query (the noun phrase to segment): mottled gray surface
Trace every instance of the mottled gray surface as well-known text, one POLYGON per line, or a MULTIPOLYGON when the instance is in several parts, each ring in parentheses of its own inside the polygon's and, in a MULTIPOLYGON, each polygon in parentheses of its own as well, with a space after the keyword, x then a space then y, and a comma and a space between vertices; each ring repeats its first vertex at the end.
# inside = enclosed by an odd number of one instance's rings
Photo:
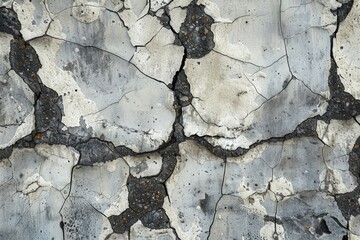
POLYGON ((1 0, 0 5, 0 239, 44 239, 160 240, 215 239, 248 240, 360 239, 360 103, 358 58, 359 33, 359 0, 315 0, 309 1, 275 0, 173 0, 1 0))

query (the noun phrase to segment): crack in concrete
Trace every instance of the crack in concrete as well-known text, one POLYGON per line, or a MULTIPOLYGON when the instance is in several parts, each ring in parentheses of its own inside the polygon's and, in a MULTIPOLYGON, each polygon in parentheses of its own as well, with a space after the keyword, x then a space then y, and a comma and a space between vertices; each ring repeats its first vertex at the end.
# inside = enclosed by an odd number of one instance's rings
MULTIPOLYGON (((259 145, 264 143, 281 141, 283 142, 288 139, 299 137, 308 136, 315 136, 322 141, 316 134, 316 121, 319 119, 323 120, 324 119, 330 121, 330 119, 337 119, 337 116, 331 108, 329 106, 327 113, 320 117, 311 118, 306 120, 298 126, 293 132, 286 135, 282 137, 275 137, 265 140, 259 142, 254 144, 247 149, 238 148, 238 149, 232 151, 213 146, 202 137, 196 136, 185 137, 183 132, 182 125, 182 109, 184 103, 181 102, 181 97, 177 96, 176 95, 174 103, 177 114, 176 119, 173 125, 173 131, 169 140, 169 141, 160 146, 158 150, 154 150, 154 152, 166 152, 166 150, 160 150, 163 149, 167 149, 167 147, 171 147, 176 146, 181 142, 190 139, 196 140, 200 144, 208 149, 212 153, 217 156, 221 157, 225 160, 225 164, 223 176, 222 185, 224 184, 224 180, 226 171, 226 157, 232 157, 239 156, 245 154, 249 150, 259 145), (310 122, 310 127, 306 125, 310 122), (178 129, 180 126, 180 130, 178 129)), ((84 158, 83 157, 82 150, 80 149, 82 144, 88 143, 92 141, 96 141, 101 145, 106 143, 111 150, 110 152, 101 157, 101 162, 106 161, 113 160, 115 157, 133 155, 138 155, 129 149, 124 146, 115 147, 112 143, 108 142, 95 138, 90 138, 85 141, 79 140, 75 140, 76 144, 71 145, 76 146, 80 154, 80 159, 84 158), (117 152, 117 154, 113 155, 114 152, 117 152), (122 154, 118 152, 122 152, 122 154)), ((176 158, 171 157, 172 161, 173 162, 165 161, 164 160, 161 172, 155 177, 153 177, 154 180, 161 183, 165 189, 166 195, 168 195, 166 188, 165 183, 172 173, 176 164, 176 158)), ((168 87, 173 90, 175 95, 178 94, 184 95, 189 94, 191 95, 190 89, 184 92, 179 88, 176 87, 179 82, 179 75, 184 74, 183 70, 185 63, 186 59, 192 57, 192 53, 188 52, 187 48, 185 48, 181 66, 175 75, 172 84, 168 87)), ((27 83, 29 76, 17 72, 29 86, 37 96, 37 101, 41 102, 40 98, 43 93, 44 89, 49 89, 42 84, 40 78, 36 76, 35 86, 31 82, 27 83), (39 87, 36 86, 36 82, 40 82, 39 87)), ((330 101, 331 106, 331 101, 336 102, 336 97, 340 97, 339 98, 341 102, 347 94, 343 89, 340 79, 336 79, 335 87, 330 87, 330 90, 332 93, 330 101)), ((0 32, 6 32, 15 36, 17 36, 17 40, 24 43, 26 47, 25 48, 33 49, 30 45, 26 46, 27 43, 22 39, 21 34, 19 38, 20 27, 5 26, 4 28, 1 23, 0 28, 0 32)), ((351 193, 347 194, 336 195, 335 198, 337 201, 340 208, 343 212, 344 216, 348 216, 349 213, 345 212, 344 207, 341 202, 343 197, 348 198, 348 195, 355 196, 360 192, 359 187, 351 193)), ((0 150, 0 158, 6 158, 10 156, 14 147, 21 146, 21 144, 17 143, 10 147, 0 150)), ((355 118, 359 113, 357 111, 359 109, 358 100, 355 100, 350 94, 349 98, 355 102, 354 108, 357 112, 342 117, 341 120, 353 118, 357 121, 355 118)), ((71 171, 70 189, 61 208, 62 209, 66 201, 69 197, 71 193, 72 186, 73 180, 73 171, 76 166, 81 165, 81 161, 79 160, 79 163, 74 166, 71 171)), ((285 56, 286 57, 290 73, 294 76, 291 71, 288 58, 286 42, 284 36, 283 37, 286 54, 279 59, 275 62, 268 66, 268 67, 275 63, 285 56)), ((353 150, 349 155, 354 158, 359 154, 355 153, 358 149, 360 144, 360 137, 356 143, 353 150)), ((33 133, 29 142, 33 142, 35 144, 30 144, 29 147, 32 147, 36 144, 34 142, 38 133, 33 133)), ((274 220, 275 222, 275 234, 277 234, 277 201, 274 220)), ((332 55, 332 67, 330 71, 336 72, 336 64, 332 55)), ((352 171, 357 174, 359 166, 357 165, 351 165, 352 171)), ((338 14, 338 19, 337 28, 332 38, 333 39, 336 35, 339 25, 341 17, 338 14)), ((64 222, 63 221, 59 224, 63 231, 63 236, 65 240, 64 222)), ((333 84, 331 79, 334 79, 334 74, 330 74, 329 81, 329 86, 333 84)), ((63 39, 47 36, 52 38, 69 42, 80 45, 80 44, 63 39)), ((50 127, 50 132, 54 132, 59 131, 57 125, 55 128, 51 128, 50 127)), ((118 57, 122 59, 120 56, 99 48, 96 49, 101 50, 118 57)), ((58 102, 60 98, 57 96, 57 101, 53 105, 59 109, 58 102)), ((177 238, 179 239, 176 233, 176 229, 172 227, 170 222, 170 227, 173 231, 177 238)), ((313 92, 303 81, 300 80, 311 92, 320 96, 322 96, 318 94, 313 92)), ((168 14, 169 20, 169 25, 172 31, 176 35, 178 35, 170 25, 170 17, 168 14)), ((215 208, 216 209, 219 202, 224 195, 222 191, 223 187, 221 189, 222 195, 218 201, 215 208)), ((281 10, 282 1, 280 0, 280 11, 283 12, 288 9, 281 10)), ((0 13, 4 12, 6 8, 0 7, 0 13)), ((179 150, 177 149, 171 151, 179 155, 179 150)), ((180 38, 181 43, 185 46, 184 43, 187 41, 180 38)), ((214 222, 216 211, 215 209, 214 217, 213 221, 210 227, 210 230, 214 222)), ((150 14, 151 8, 151 1, 148 2, 150 14)), ((164 83, 148 76, 142 72, 146 76, 150 78, 159 82, 164 83)), ((61 122, 61 117, 54 122, 58 122, 57 123, 61 122)), ((37 37, 38 38, 46 37, 47 29, 45 35, 37 37)), ((252 84, 258 94, 262 96, 257 90, 255 86, 252 84)), ((41 132, 48 131, 49 129, 39 129, 45 131, 38 131, 41 132)), ((105 215, 97 210, 90 204, 96 211, 103 215, 105 215)), ((173 1, 169 1, 171 2, 161 8, 166 9, 167 5, 173 1)), ((221 53, 214 50, 209 51, 214 51, 225 56, 227 56, 221 53)), ((60 210, 59 214, 63 220, 63 217, 60 210)), ((136 180, 128 179, 130 183, 136 180)), ((23 138, 23 140, 27 141, 28 137, 23 138)), ((12 61, 14 63, 19 60, 17 59, 12 61)), ((44 108, 43 106, 39 106, 38 109, 44 108)), ((168 157, 167 156, 163 156, 163 160, 168 157)), ((91 47, 96 48, 92 46, 82 46, 84 47, 91 47)), ((277 94, 277 95, 281 93, 286 87, 277 94)), ((121 21, 122 20, 118 13, 117 14, 121 21)), ((281 22, 281 12, 280 14, 280 24, 281 22)), ((193 1, 193 7, 196 7, 193 1)), ((17 67, 13 68, 15 70, 19 68, 17 67)), ((359 182, 359 179, 360 174, 357 178, 359 182)), ((331 56, 332 54, 332 46, 331 48, 331 56)), ((69 145, 68 141, 65 145, 69 145)), ((353 213, 354 209, 351 209, 352 213, 353 213)), ((49 23, 48 28, 49 28, 51 23, 49 23)), ((90 166, 91 165, 95 162, 91 162, 90 166)), ((0 14, 0 21, 2 17, 0 14)), ((283 34, 281 26, 281 33, 283 34)), ((57 113, 53 115, 60 115, 57 113)), ((143 178, 146 179, 152 179, 151 178, 143 178)), ((268 190, 271 191, 269 187, 268 186, 268 190)), ((189 10, 192 7, 188 7, 189 10)), ((35 75, 38 70, 35 71, 35 75)), ((124 97, 127 93, 122 96, 124 97)), ((98 159, 95 155, 96 160, 98 159)), ((166 15, 168 13, 165 11, 166 15)), ((29 42, 33 40, 32 38, 29 42)), ((128 62, 132 61, 130 59, 128 62)), ((324 142, 324 147, 326 145, 324 142)), ((241 60, 235 59, 239 61, 241 60)), ((293 79, 293 77, 289 82, 293 79)), ((251 81, 247 80, 251 83, 251 81)), ((38 122, 39 120, 35 121, 38 122)), ((130 197, 129 200, 130 203, 130 197)))

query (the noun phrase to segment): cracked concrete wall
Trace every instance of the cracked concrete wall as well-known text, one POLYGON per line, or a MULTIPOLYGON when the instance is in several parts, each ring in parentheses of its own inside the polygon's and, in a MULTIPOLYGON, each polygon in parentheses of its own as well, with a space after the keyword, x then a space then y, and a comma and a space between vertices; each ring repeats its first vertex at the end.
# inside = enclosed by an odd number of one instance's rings
POLYGON ((360 0, 264 0, 260 1, 236 0, 1 0, 0 8, 0 239, 101 239, 106 240, 155 239, 161 240, 186 239, 284 239, 288 240, 321 239, 360 240, 360 61, 357 50, 360 46, 360 0))

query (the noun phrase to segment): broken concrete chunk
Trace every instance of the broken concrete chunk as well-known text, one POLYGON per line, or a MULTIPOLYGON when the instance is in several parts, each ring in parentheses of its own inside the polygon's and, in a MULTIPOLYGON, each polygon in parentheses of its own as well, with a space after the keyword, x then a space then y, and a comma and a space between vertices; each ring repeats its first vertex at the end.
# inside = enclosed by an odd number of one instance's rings
POLYGON ((32 43, 40 53, 40 58, 44 65, 39 74, 46 85, 53 89, 61 96, 64 109, 64 114, 62 121, 66 126, 71 127, 79 126, 82 118, 87 128, 92 128, 92 136, 111 142, 115 145, 123 145, 138 153, 155 149, 168 139, 171 132, 175 115, 172 107, 173 95, 165 85, 157 82, 138 71, 133 65, 113 55, 95 48, 89 48, 81 47, 71 43, 46 39, 42 39, 32 43), (50 48, 45 47, 44 43, 50 44, 50 48), (64 80, 67 84, 58 84, 64 80), (140 95, 144 97, 138 99, 140 95))
POLYGON ((70 181, 72 167, 77 164, 79 156, 77 152, 74 149, 59 145, 55 145, 51 146, 47 145, 39 145, 34 149, 14 149, 12 154, 9 158, 9 160, 12 164, 13 171, 15 172, 14 177, 18 183, 17 190, 22 191, 27 191, 27 188, 34 183, 40 187, 45 183, 44 187, 48 186, 52 186, 59 191, 65 187, 70 181))
MULTIPOLYGON (((241 198, 245 199, 250 196, 257 192, 259 193, 268 191, 268 183, 272 180, 272 169, 266 161, 267 160, 266 153, 267 151, 271 151, 270 148, 277 148, 278 146, 274 145, 270 145, 265 149, 261 147, 250 150, 248 153, 241 157, 235 158, 230 158, 227 160, 225 174, 224 178, 223 193, 241 197, 241 198)), ((272 158, 277 158, 273 154, 272 158)), ((281 144, 280 149, 281 151, 281 144)))
POLYGON ((213 6, 212 14, 216 14, 216 5, 218 5, 220 11, 223 10, 222 15, 229 10, 228 15, 222 16, 226 19, 221 19, 212 26, 215 38, 215 50, 229 57, 263 67, 267 67, 273 64, 286 54, 286 51, 281 33, 281 28, 278 27, 280 19, 279 2, 268 0, 260 2, 244 1, 241 4, 236 1, 230 1, 229 5, 215 1, 207 6, 213 6), (232 10, 237 9, 237 11, 232 10))
POLYGON ((6 239, 26 239, 24 238, 39 239, 49 238, 60 239, 64 236, 59 224, 61 221, 61 215, 59 214, 66 196, 60 191, 70 184, 72 167, 76 164, 79 156, 73 149, 58 145, 39 145, 34 149, 14 149, 8 160, 1 160, 0 169, 1 174, 5 172, 12 173, 11 178, 5 179, 6 174, 2 174, 0 189, 1 194, 0 201, 1 208, 0 215, 0 219, 7 219, 7 221, 3 221, 0 227, 0 237, 6 239), (17 231, 18 226, 24 229, 22 231, 17 231), (34 222, 34 215, 39 218, 34 222))
POLYGON ((171 17, 170 24, 176 33, 179 33, 181 25, 185 20, 186 16, 186 10, 179 7, 174 7, 176 8, 171 9, 169 13, 170 17, 171 17))
MULTIPOLYGON (((347 121, 331 120, 329 124, 322 121, 318 121, 317 126, 317 132, 320 139, 328 146, 332 149, 337 157, 341 157, 349 154, 354 146, 357 139, 360 135, 360 126, 356 120, 352 119, 347 121)), ((345 170, 349 165, 342 166, 332 163, 331 166, 340 169, 345 170)), ((335 162, 335 159, 330 160, 335 162)))
POLYGON ((223 160, 215 157, 206 150, 195 143, 196 142, 188 141, 180 145, 180 157, 173 174, 166 182, 167 191, 169 195, 164 204, 164 208, 170 220, 171 225, 175 228, 180 239, 193 239, 197 238, 202 239, 207 237, 209 233, 209 229, 215 212, 216 203, 221 198, 221 188, 224 171, 224 167, 223 160))
POLYGON ((89 203, 82 197, 68 197, 61 210, 62 219, 61 223, 64 233, 65 237, 69 239, 104 239, 113 232, 111 228, 110 224, 107 218, 100 213, 96 208, 89 203))
POLYGON ((13 8, 17 15, 19 20, 22 24, 21 33, 25 41, 34 38, 43 36, 46 32, 51 21, 51 16, 44 1, 29 1, 13 0, 13 8))
POLYGON ((133 225, 130 230, 130 238, 137 239, 148 240, 146 239, 163 240, 173 240, 177 239, 172 230, 173 229, 162 229, 160 230, 150 229, 143 226, 139 220, 138 222, 133 225))
POLYGON ((331 10, 341 6, 335 1, 334 5, 327 3, 331 1, 319 1, 311 1, 307 4, 299 4, 295 1, 282 1, 281 8, 281 27, 288 58, 289 66, 292 73, 296 78, 301 80, 314 92, 328 98, 328 87, 327 82, 330 66, 330 60, 331 42, 329 38, 336 28, 336 17, 332 14, 331 10), (314 81, 314 79, 323 79, 320 81, 314 81), (304 44, 297 44, 301 42, 304 44))
POLYGON ((261 230, 265 224, 264 218, 242 205, 244 203, 240 198, 229 195, 224 195, 220 200, 218 204, 217 203, 216 214, 214 218, 214 222, 211 228, 209 239, 213 240, 220 239, 232 239, 236 238, 261 239, 260 235, 262 231, 261 230))
POLYGON ((351 216, 349 224, 349 228, 351 237, 350 239, 354 238, 355 240, 360 237, 360 215, 356 215, 358 216, 351 216))
POLYGON ((74 168, 72 178, 72 183, 70 197, 77 198, 81 197, 83 199, 94 207, 105 216, 109 216, 121 213, 123 211, 128 207, 127 200, 128 195, 127 194, 126 182, 129 175, 129 170, 128 166, 123 159, 120 158, 115 160, 93 166, 79 166, 74 168), (101 182, 106 183, 103 186, 101 182))
POLYGON ((356 79, 360 76, 360 71, 357 66, 359 65, 360 61, 356 53, 355 49, 359 48, 359 43, 358 39, 360 34, 360 23, 359 18, 360 6, 358 0, 355 0, 351 9, 345 20, 340 23, 338 31, 334 40, 334 46, 333 51, 335 60, 338 66, 338 72, 341 77, 341 80, 345 87, 345 91, 349 93, 357 99, 360 99, 360 87, 359 83, 356 79))
POLYGON ((133 46, 145 46, 158 34, 162 27, 162 26, 159 20, 155 17, 149 15, 145 15, 144 17, 136 21, 133 25, 128 28, 130 28, 128 32, 131 42, 133 46))
POLYGON ((4 75, 0 75, 0 124, 0 148, 4 148, 14 144, 18 140, 27 135, 35 128, 34 103, 34 95, 27 85, 23 81, 13 70, 4 75))
POLYGON ((304 191, 319 190, 321 181, 320 176, 323 171, 326 171, 326 166, 324 162, 322 153, 323 147, 323 143, 317 139, 313 138, 305 138, 304 138, 285 141, 282 148, 281 158, 278 164, 273 171, 273 180, 270 184, 270 190, 272 191, 281 198, 285 196, 304 191))
POLYGON ((173 1, 169 0, 150 0, 151 10, 152 11, 156 12, 157 11, 161 8, 167 5, 171 2, 173 1))
POLYGON ((133 176, 138 178, 143 177, 154 176, 158 174, 161 170, 162 164, 162 159, 160 155, 158 154, 152 154, 150 155, 133 156, 125 157, 124 159, 128 164, 130 167, 130 172, 133 176))
POLYGON ((346 221, 343 217, 333 197, 328 196, 324 193, 320 193, 313 191, 309 192, 305 192, 285 199, 278 204, 277 216, 281 221, 283 227, 289 239, 300 239, 305 238, 309 239, 313 238, 332 239, 341 239, 346 233, 346 221))
POLYGON ((107 10, 101 6, 94 7, 94 3, 89 2, 83 5, 74 3, 74 7, 70 8, 63 7, 64 10, 55 16, 49 27, 48 35, 57 38, 62 39, 84 46, 95 47, 101 49, 128 61, 136 51, 132 45, 126 28, 117 14, 107 10))
MULTIPOLYGON (((268 139, 272 137, 278 137, 283 136, 294 131, 299 124, 305 120, 325 112, 326 106, 326 101, 318 95, 313 93, 300 81, 293 79, 284 90, 274 97, 262 103, 255 103, 259 97, 254 99, 251 95, 255 95, 253 91, 239 96, 235 93, 240 90, 234 88, 222 91, 218 94, 223 97, 221 104, 218 101, 215 103, 212 97, 206 100, 206 96, 201 95, 204 99, 197 101, 194 99, 192 105, 196 108, 186 107, 184 113, 184 120, 185 134, 189 136, 196 134, 200 136, 206 135, 209 142, 216 146, 220 146, 225 149, 233 150, 239 147, 247 148, 258 141, 268 139), (240 104, 244 104, 249 109, 243 108, 240 109, 240 104), (249 106, 255 106, 252 111, 249 106), (215 105, 217 107, 216 111, 213 111, 215 105), (248 97, 252 101, 246 100, 248 97), (228 106, 223 108, 224 104, 228 106), (249 113, 244 112, 246 109, 249 113), (220 115, 214 112, 221 113, 220 115)), ((209 91, 214 91, 209 84, 209 91)), ((191 82, 191 76, 187 75, 190 82, 191 82)), ((193 84, 192 89, 196 88, 196 84, 193 84)), ((192 90, 195 97, 196 90, 192 90)), ((244 81, 243 79, 238 81, 244 81)))
POLYGON ((10 46, 11 36, 6 34, 0 33, 0 59, 4 59, 0 63, 0 137, 0 148, 4 148, 13 144, 21 138, 31 133, 35 126, 34 108, 33 106, 35 101, 34 94, 14 70, 11 70, 11 63, 9 57, 11 47, 10 46))
POLYGON ((163 27, 151 40, 151 41, 142 47, 138 47, 131 61, 138 68, 144 73, 150 77, 165 83, 166 84, 172 83, 174 77, 176 73, 180 67, 184 53, 184 50, 182 46, 177 46, 173 44, 175 37, 173 33, 169 30, 163 27))

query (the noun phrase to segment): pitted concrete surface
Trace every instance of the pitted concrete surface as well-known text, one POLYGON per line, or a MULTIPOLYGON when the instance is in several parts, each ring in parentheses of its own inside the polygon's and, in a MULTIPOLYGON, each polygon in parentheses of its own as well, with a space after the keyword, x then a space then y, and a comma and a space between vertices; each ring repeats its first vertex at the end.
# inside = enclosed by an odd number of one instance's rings
POLYGON ((265 0, 261 1, 235 0, 2 0, 0 7, 0 239, 13 240, 73 240, 82 239, 121 240, 165 239, 284 240, 320 239, 337 240, 360 240, 360 63, 358 51, 360 42, 360 0, 265 0))

